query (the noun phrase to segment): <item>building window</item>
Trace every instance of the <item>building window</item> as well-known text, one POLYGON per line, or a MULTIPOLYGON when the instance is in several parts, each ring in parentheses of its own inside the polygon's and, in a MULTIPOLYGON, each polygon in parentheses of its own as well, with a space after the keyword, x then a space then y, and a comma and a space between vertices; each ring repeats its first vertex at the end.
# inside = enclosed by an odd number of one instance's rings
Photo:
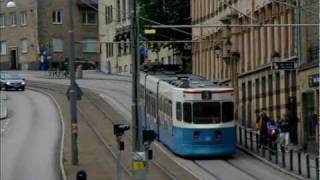
POLYGON ((97 23, 97 15, 95 11, 87 10, 86 10, 82 12, 82 23, 85 24, 89 25, 93 25, 97 23))
POLYGON ((9 21, 11 26, 16 26, 16 12, 11 12, 9 16, 9 21))
POLYGON ((21 42, 21 53, 27 53, 28 51, 28 43, 27 39, 22 39, 21 42))
POLYGON ((7 51, 7 48, 6 41, 0 41, 0 55, 6 55, 7 51))
POLYGON ((61 10, 55 10, 54 12, 53 10, 52 17, 53 24, 62 24, 63 22, 63 11, 61 10))
POLYGON ((106 57, 108 58, 109 57, 113 57, 113 43, 106 43, 106 57))
POLYGON ((0 14, 0 28, 6 27, 5 26, 5 15, 4 14, 0 14))
POLYGON ((122 21, 125 21, 126 19, 126 15, 127 11, 126 8, 127 10, 126 5, 126 0, 123 0, 122 3, 122 21))
POLYGON ((112 6, 107 6, 105 9, 106 23, 107 24, 108 24, 112 23, 113 19, 113 11, 112 6))
POLYGON ((116 3, 117 19, 117 21, 120 22, 121 18, 121 13, 120 4, 120 0, 117 0, 116 3))
POLYGON ((171 64, 171 56, 168 56, 168 64, 171 64))
POLYGON ((28 25, 27 24, 27 12, 21 12, 20 17, 20 21, 22 26, 28 25))
POLYGON ((53 52, 62 52, 64 51, 64 47, 63 40, 64 39, 54 38, 52 42, 52 43, 53 52))
POLYGON ((96 53, 97 51, 97 40, 95 39, 85 39, 83 43, 83 52, 90 53, 96 53))

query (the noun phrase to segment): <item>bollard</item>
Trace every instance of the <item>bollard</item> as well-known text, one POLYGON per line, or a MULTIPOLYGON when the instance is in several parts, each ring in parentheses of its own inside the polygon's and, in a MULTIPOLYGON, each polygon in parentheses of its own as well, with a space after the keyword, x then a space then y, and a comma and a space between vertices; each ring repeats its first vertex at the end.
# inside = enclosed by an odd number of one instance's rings
POLYGON ((242 130, 240 126, 239 127, 239 139, 240 137, 239 142, 242 147, 242 130))
POLYGON ((252 152, 253 150, 253 137, 252 132, 251 130, 249 136, 250 134, 250 148, 252 152))
POLYGON ((307 178, 310 178, 310 159, 308 154, 306 155, 306 159, 307 173, 307 178))
POLYGON ((285 156, 285 151, 284 146, 281 146, 282 158, 282 167, 285 168, 286 167, 285 156))
POLYGON ((76 180, 87 180, 87 175, 85 171, 83 170, 79 171, 78 171, 76 176, 76 180))
POLYGON ((248 148, 247 139, 247 130, 248 129, 244 128, 244 131, 245 135, 244 133, 245 138, 244 136, 245 142, 245 148, 248 148))
POLYGON ((301 167, 301 153, 299 150, 297 156, 298 154, 298 172, 300 176, 302 172, 301 167))
POLYGON ((293 171, 293 151, 291 148, 289 152, 290 152, 290 171, 293 171))
POLYGON ((318 156, 315 160, 316 170, 316 180, 319 180, 319 158, 318 156))
POLYGON ((265 146, 264 145, 260 146, 262 147, 262 156, 265 157, 265 146))
POLYGON ((275 163, 278 164, 278 148, 276 148, 275 151, 275 163))
POLYGON ((272 159, 272 147, 270 145, 268 149, 269 151, 269 156, 268 160, 271 161, 272 159))
POLYGON ((258 146, 260 146, 259 139, 259 135, 257 132, 256 137, 256 149, 258 154, 259 152, 260 147, 258 146))

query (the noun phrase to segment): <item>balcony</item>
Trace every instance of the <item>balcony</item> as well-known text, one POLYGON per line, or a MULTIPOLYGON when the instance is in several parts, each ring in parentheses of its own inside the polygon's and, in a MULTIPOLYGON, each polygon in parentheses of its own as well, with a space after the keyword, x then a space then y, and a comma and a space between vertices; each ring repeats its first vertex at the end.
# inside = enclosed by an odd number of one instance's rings
POLYGON ((98 8, 98 0, 77 0, 77 5, 81 8, 98 8))

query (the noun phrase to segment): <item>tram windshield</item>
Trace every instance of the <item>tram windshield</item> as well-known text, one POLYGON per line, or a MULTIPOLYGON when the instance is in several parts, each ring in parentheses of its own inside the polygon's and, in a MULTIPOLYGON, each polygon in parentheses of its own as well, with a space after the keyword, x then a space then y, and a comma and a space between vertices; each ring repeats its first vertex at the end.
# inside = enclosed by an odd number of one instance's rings
POLYGON ((194 103, 193 106, 193 123, 196 124, 213 124, 220 123, 221 116, 220 103, 218 102, 203 102, 199 103, 194 103))
POLYGON ((184 103, 183 104, 183 116, 184 122, 188 123, 199 124, 217 124, 223 122, 223 123, 233 121, 234 119, 234 103, 232 102, 196 102, 192 103, 186 102, 184 103))

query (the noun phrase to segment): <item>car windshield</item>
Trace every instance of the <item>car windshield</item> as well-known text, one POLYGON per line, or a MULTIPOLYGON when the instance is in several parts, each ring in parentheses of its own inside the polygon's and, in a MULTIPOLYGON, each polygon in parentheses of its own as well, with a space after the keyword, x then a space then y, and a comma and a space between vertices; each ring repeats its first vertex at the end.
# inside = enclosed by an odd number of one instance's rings
POLYGON ((18 80, 22 79, 19 75, 15 74, 6 74, 2 77, 4 77, 4 79, 9 80, 18 80))

